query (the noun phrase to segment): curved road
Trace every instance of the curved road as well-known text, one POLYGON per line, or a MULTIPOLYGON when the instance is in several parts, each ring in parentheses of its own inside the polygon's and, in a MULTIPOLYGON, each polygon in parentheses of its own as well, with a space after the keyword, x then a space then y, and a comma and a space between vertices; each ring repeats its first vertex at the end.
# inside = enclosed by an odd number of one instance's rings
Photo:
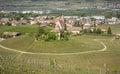
MULTIPOLYGON (((27 52, 23 51, 10 48, 6 47, 2 45, 0 45, 1 48, 12 51, 17 52, 23 54, 36 55, 34 54, 41 55, 71 55, 84 54, 88 53, 99 52, 106 51, 107 50, 107 46, 101 41, 97 39, 95 39, 93 40, 101 44, 101 46, 102 44, 104 48, 99 50, 86 51, 82 52, 68 53, 37 53, 27 52)), ((0 39, 0 42, 4 41, 2 40, 4 39, 0 39)))

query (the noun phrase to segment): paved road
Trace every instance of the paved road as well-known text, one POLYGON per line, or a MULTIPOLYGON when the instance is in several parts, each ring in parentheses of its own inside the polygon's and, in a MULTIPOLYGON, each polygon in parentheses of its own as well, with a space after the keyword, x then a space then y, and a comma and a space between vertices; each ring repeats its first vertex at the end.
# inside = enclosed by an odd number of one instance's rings
MULTIPOLYGON (((71 55, 84 54, 96 52, 100 52, 105 51, 107 50, 107 46, 101 41, 99 40, 101 39, 95 39, 93 40, 101 44, 104 48, 102 49, 89 51, 80 52, 70 53, 39 53, 27 52, 23 51, 10 48, 6 47, 2 45, 0 45, 1 48, 12 51, 17 52, 23 54, 36 55, 71 55)), ((5 39, 0 39, 0 43, 1 42, 5 39)))

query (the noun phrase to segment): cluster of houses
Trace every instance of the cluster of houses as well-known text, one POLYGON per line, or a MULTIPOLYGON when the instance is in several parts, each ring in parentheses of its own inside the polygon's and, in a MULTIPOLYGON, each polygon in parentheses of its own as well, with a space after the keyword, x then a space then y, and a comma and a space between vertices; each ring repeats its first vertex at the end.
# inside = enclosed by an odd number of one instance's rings
POLYGON ((22 20, 24 19, 18 20, 13 20, 10 18, 1 18, 0 20, 0 24, 1 26, 5 26, 8 22, 12 25, 10 26, 17 26, 29 24, 28 20, 22 20))
POLYGON ((28 25, 40 24, 41 27, 44 27, 50 25, 50 23, 54 24, 55 26, 55 28, 51 31, 54 32, 59 32, 60 30, 65 28, 65 24, 67 26, 67 30, 74 33, 78 33, 82 31, 84 29, 88 29, 93 25, 97 25, 95 26, 104 24, 108 25, 109 24, 120 24, 120 20, 118 18, 114 17, 113 17, 110 19, 106 19, 105 16, 89 16, 85 17, 73 16, 65 16, 61 15, 63 16, 40 16, 33 18, 34 17, 29 17, 29 19, 25 20, 27 19, 22 19, 22 18, 19 20, 13 20, 10 18, 4 18, 0 19, 0 25, 4 25, 8 22, 11 23, 12 26, 14 26, 26 25, 30 24, 28 25), (74 26, 77 25, 79 26, 74 26), (82 26, 84 27, 81 27, 82 26))

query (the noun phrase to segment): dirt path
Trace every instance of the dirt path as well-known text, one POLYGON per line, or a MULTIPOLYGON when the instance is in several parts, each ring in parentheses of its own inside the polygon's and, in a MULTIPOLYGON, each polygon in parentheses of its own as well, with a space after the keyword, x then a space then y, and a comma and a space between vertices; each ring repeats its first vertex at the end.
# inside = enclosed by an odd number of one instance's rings
MULTIPOLYGON (((99 40, 101 39, 97 40, 99 39, 95 39, 93 40, 101 44, 104 48, 99 50, 95 50, 82 52, 70 53, 35 53, 22 51, 10 48, 6 47, 2 45, 0 45, 1 48, 12 51, 17 52, 23 54, 36 55, 71 55, 84 54, 96 52, 100 52, 105 51, 107 50, 107 46, 101 41, 99 40)), ((0 39, 0 43, 1 42, 4 40, 0 39)))

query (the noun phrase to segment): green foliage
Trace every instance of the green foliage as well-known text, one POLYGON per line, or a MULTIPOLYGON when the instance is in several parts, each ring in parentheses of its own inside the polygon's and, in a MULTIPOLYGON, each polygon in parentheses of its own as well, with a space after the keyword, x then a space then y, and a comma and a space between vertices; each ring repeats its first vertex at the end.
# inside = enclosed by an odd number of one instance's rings
POLYGON ((92 30, 91 31, 89 28, 88 33, 93 33, 92 30))
POLYGON ((43 28, 41 27, 38 28, 38 33, 37 31, 35 38, 36 36, 36 40, 38 40, 39 36, 40 37, 45 33, 43 28))
POLYGON ((17 20, 20 20, 20 17, 18 16, 13 19, 17 20))
POLYGON ((102 34, 102 32, 100 28, 99 27, 96 31, 96 34, 102 34))
POLYGON ((107 33, 108 34, 112 34, 111 26, 110 28, 109 26, 107 33))
POLYGON ((44 34, 45 33, 44 28, 40 27, 39 26, 38 32, 38 36, 40 36, 44 34))
POLYGON ((55 33, 49 32, 50 33, 46 33, 48 34, 44 36, 44 40, 47 41, 56 40, 57 38, 57 37, 55 33))
MULTIPOLYGON (((57 34, 49 31, 51 30, 40 27, 38 30, 38 31, 35 36, 36 40, 40 40, 38 39, 42 40, 47 41, 57 40, 59 36, 59 35, 55 35, 57 34)), ((68 37, 68 32, 66 32, 63 30, 60 31, 60 40, 67 40, 65 41, 69 40, 68 37)))
POLYGON ((31 37, 34 37, 36 35, 32 32, 27 34, 31 37))
POLYGON ((64 30, 67 31, 67 25, 65 24, 64 26, 64 30))
POLYGON ((91 29, 84 29, 83 32, 84 34, 89 33, 93 33, 94 31, 89 30, 91 29))
POLYGON ((49 39, 54 40, 56 40, 56 34, 51 32, 48 33, 49 39))
POLYGON ((107 12, 106 14, 105 12, 105 17, 107 18, 111 18, 116 15, 112 12, 107 12))
POLYGON ((0 13, 0 19, 5 17, 5 13, 0 13))
POLYGON ((0 38, 3 38, 3 34, 1 32, 0 34, 0 38))
POLYGON ((98 29, 94 28, 93 31, 90 29, 84 29, 83 31, 86 35, 86 33, 89 34, 102 34, 102 32, 100 28, 96 28, 98 29))
POLYGON ((116 12, 116 17, 120 19, 120 11, 118 12, 116 12))
POLYGON ((36 40, 40 40, 38 39, 46 41, 56 40, 57 38, 56 34, 49 31, 51 30, 47 29, 46 29, 42 27, 41 26, 38 30, 38 33, 37 31, 35 38, 36 36, 36 40))
POLYGON ((68 33, 63 30, 61 30, 60 33, 60 40, 67 40, 65 41, 69 40, 68 35, 68 33))
POLYGON ((83 30, 84 33, 88 33, 88 30, 86 29, 83 30))
POLYGON ((9 26, 11 26, 11 24, 12 23, 8 22, 4 25, 9 26))
POLYGON ((84 17, 86 14, 85 13, 81 13, 81 17, 84 17))
POLYGON ((94 27, 93 31, 94 35, 96 33, 96 29, 94 27))
POLYGON ((57 64, 56 59, 51 59, 50 62, 50 67, 52 68, 56 68, 57 66, 57 64))

